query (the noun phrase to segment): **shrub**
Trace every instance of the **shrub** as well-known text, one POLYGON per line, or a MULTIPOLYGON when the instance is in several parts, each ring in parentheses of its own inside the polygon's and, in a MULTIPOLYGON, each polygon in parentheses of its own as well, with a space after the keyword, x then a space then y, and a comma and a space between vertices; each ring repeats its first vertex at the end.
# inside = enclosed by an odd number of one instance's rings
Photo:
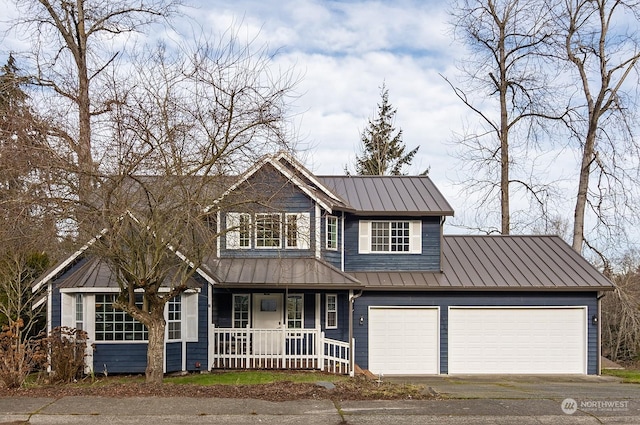
POLYGON ((11 388, 16 388, 22 386, 29 374, 43 367, 46 363, 47 356, 43 346, 44 340, 41 336, 26 340, 22 340, 21 336, 22 334, 21 330, 24 325, 23 320, 19 319, 16 321, 10 321, 8 325, 4 325, 0 334, 0 382, 5 386, 11 388))
POLYGON ((73 328, 65 327, 57 327, 52 330, 51 335, 47 339, 51 355, 50 364, 52 373, 51 382, 71 382, 81 377, 84 371, 87 343, 87 332, 73 328))

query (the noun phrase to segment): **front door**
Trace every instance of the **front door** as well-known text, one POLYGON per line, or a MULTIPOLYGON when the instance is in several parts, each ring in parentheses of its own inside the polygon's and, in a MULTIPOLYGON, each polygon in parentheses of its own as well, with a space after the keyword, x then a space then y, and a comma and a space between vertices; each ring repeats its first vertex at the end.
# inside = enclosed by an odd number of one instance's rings
POLYGON ((264 331, 256 333, 252 346, 255 354, 280 354, 282 351, 282 342, 283 334, 280 330, 283 326, 283 319, 284 315, 283 308, 283 294, 254 294, 253 307, 253 328, 264 331))

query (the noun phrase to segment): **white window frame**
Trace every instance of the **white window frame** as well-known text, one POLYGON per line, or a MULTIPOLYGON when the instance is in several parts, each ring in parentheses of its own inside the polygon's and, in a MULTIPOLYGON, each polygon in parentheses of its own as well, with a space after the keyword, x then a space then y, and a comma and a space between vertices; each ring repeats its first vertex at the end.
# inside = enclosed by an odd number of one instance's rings
MULTIPOLYGON (((251 296, 248 294, 232 294, 232 328, 245 328, 250 325, 251 315, 251 296), (246 324, 245 326, 237 326, 236 321, 236 297, 241 297, 247 299, 246 324)), ((244 321, 240 317, 240 322, 244 321)))
POLYGON ((326 229, 326 249, 335 251, 338 250, 338 217, 330 215, 326 217, 325 227, 326 229), (335 240, 332 241, 331 235, 335 236, 335 240), (333 221, 333 225, 329 224, 333 221), (332 232, 331 228, 335 229, 332 232), (333 245, 330 243, 333 242, 333 245))
MULTIPOLYGON (((120 310, 114 309, 110 311, 99 311, 96 306, 94 317, 95 323, 95 341, 101 343, 144 343, 148 342, 148 332, 143 324, 134 319, 125 312, 120 310), (100 323, 115 325, 119 323, 126 324, 133 324, 134 328, 138 325, 142 327, 142 330, 135 330, 129 331, 134 337, 133 339, 98 339, 98 335, 105 336, 109 331, 98 331, 98 322, 97 318, 98 314, 111 314, 128 320, 120 322, 114 319, 110 321, 104 320, 100 323), (137 335, 142 335, 143 338, 137 339, 135 337, 137 335)), ((101 293, 95 295, 94 304, 98 305, 98 297, 111 297, 115 298, 118 294, 110 293, 101 293)), ((125 336, 128 332, 124 330, 120 331, 115 329, 111 332, 115 336, 119 331, 125 336)))
POLYGON ((310 222, 310 213, 285 213, 285 233, 284 237, 285 243, 285 247, 289 249, 310 249, 310 235, 311 231, 310 222), (295 232, 294 238, 291 238, 291 231, 295 232), (290 244, 291 239, 295 239, 295 244, 290 244), (295 222, 295 229, 292 228, 291 223, 295 222))
POLYGON ((251 247, 252 234, 251 229, 251 213, 228 212, 226 216, 227 223, 226 244, 227 249, 250 249, 251 247), (242 222, 246 219, 246 223, 242 222), (244 226, 248 226, 245 229, 244 226))
POLYGON ((286 323, 287 329, 304 329, 304 318, 305 320, 304 311, 304 294, 288 294, 286 302, 286 323), (290 319, 289 299, 299 299, 300 303, 295 304, 300 306, 300 318, 296 318, 290 319), (296 323, 300 322, 300 327, 295 326, 295 322, 296 323), (293 327, 290 326, 290 322, 294 323, 293 327))
POLYGON ((326 329, 338 329, 338 299, 337 294, 326 294, 325 299, 325 325, 326 329), (334 317, 334 323, 330 325, 330 313, 333 313, 334 317), (333 300, 333 307, 331 310, 330 305, 331 304, 330 300, 333 300))
POLYGON ((167 341, 178 341, 182 340, 183 334, 183 319, 184 313, 183 311, 182 296, 178 295, 167 302, 167 315, 166 322, 167 336, 167 341))
POLYGON ((74 312, 75 324, 74 327, 78 330, 85 330, 84 295, 81 293, 75 293, 74 312))
POLYGON ((358 252, 361 254, 389 254, 393 255, 402 254, 422 254, 422 222, 419 220, 360 220, 359 225, 359 243, 358 252), (409 223, 409 251, 391 251, 391 223, 398 223, 396 222, 409 223), (389 223, 389 250, 383 251, 372 251, 372 229, 371 222, 382 223, 389 223))
POLYGON ((257 213, 255 217, 255 224, 254 226, 255 230, 254 234, 255 238, 255 245, 256 249, 280 249, 283 243, 282 220, 282 215, 279 213, 257 213), (259 238, 259 233, 264 230, 260 230, 261 225, 259 223, 263 220, 270 217, 273 221, 273 219, 277 219, 277 229, 272 230, 272 234, 277 237, 277 245, 264 245, 267 241, 276 241, 275 237, 270 239, 266 237, 259 238), (259 245, 262 243, 263 245, 259 245))

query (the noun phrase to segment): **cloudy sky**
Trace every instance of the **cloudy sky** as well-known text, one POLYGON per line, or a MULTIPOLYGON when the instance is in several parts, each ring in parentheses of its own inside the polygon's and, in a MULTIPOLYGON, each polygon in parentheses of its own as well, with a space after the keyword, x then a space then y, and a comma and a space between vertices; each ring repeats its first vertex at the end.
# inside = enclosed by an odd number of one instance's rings
POLYGON ((308 150, 304 156, 306 164, 315 172, 321 174, 343 173, 345 165, 352 165, 359 146, 360 134, 370 117, 374 117, 380 97, 380 87, 384 83, 388 89, 390 103, 397 108, 396 127, 401 129, 408 149, 421 146, 408 172, 417 174, 431 166, 430 175, 457 209, 453 182, 456 178, 456 160, 450 155, 452 131, 459 131, 468 113, 440 75, 456 78, 455 61, 464 58, 462 47, 452 42, 447 23, 446 1, 428 0, 362 1, 284 0, 202 0, 197 9, 188 10, 202 25, 216 33, 238 24, 251 36, 257 35, 259 40, 281 50, 275 59, 277 66, 294 67, 302 76, 298 89, 300 96, 295 102, 296 124, 302 147, 308 150))
MULTIPOLYGON (((404 0, 382 1, 356 0, 190 0, 194 6, 183 10, 205 30, 215 35, 234 27, 260 45, 265 44, 278 53, 274 59, 274 68, 293 69, 301 76, 296 99, 291 111, 303 162, 316 174, 342 174, 346 165, 352 169, 360 141, 360 134, 370 118, 375 116, 380 97, 380 88, 384 82, 389 92, 389 101, 397 110, 395 125, 403 130, 403 138, 408 149, 420 148, 408 173, 417 174, 430 167, 430 176, 456 210, 456 221, 460 220, 468 202, 454 183, 461 180, 459 160, 455 158, 454 133, 478 120, 460 102, 442 76, 455 80, 457 75, 456 62, 465 59, 465 48, 453 41, 448 23, 447 0, 404 0)), ((186 20, 174 22, 177 37, 188 37, 193 29, 186 20)), ((10 0, 0 0, 0 5, 5 2, 8 20, 15 15, 10 0)), ((4 39, 2 53, 6 54, 16 40, 4 39)), ((170 33, 148 35, 152 37, 172 36, 170 33)))

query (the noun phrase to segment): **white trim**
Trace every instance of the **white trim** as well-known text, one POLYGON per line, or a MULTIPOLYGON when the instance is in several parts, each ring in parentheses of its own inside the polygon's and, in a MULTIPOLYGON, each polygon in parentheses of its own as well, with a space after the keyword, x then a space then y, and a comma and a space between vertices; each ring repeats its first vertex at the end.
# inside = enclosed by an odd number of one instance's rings
POLYGON ((235 327, 235 315, 236 311, 235 304, 236 306, 235 299, 237 297, 247 297, 248 301, 247 308, 247 324, 245 327, 251 325, 252 321, 252 312, 251 308, 252 304, 251 300, 252 298, 250 293, 232 293, 232 311, 231 324, 231 328, 238 329, 245 328, 243 327, 235 327))
MULTIPOLYGON (((105 294, 118 293, 121 291, 120 288, 110 287, 91 287, 89 288, 81 287, 75 288, 59 288, 60 293, 92 293, 96 294, 105 293, 105 294)), ((201 292, 201 288, 190 288, 182 293, 197 293, 201 292)), ((162 287, 157 291, 160 293, 168 293, 171 289, 166 287, 162 287)), ((144 293, 144 289, 140 288, 135 290, 136 293, 144 293)))
MULTIPOLYGON (((287 293, 285 299, 284 313, 285 317, 285 328, 290 329, 305 329, 305 300, 304 293, 287 293), (293 297, 300 297, 301 303, 301 319, 300 317, 301 324, 301 328, 289 328, 288 309, 289 305, 288 303, 288 299, 293 297)), ((296 320, 298 319, 293 319, 296 320)))
POLYGON ((330 251, 338 251, 338 237, 339 233, 338 230, 339 220, 337 216, 333 215, 326 215, 325 218, 325 248, 330 251), (335 234, 336 238, 334 247, 329 247, 329 234, 330 236, 329 227, 329 223, 330 219, 335 220, 335 234))
POLYGON ((338 312, 339 311, 338 304, 338 297, 336 293, 326 293, 325 296, 325 329, 336 329, 339 327, 338 312), (335 297, 335 311, 334 309, 335 315, 335 324, 331 326, 329 324, 329 297, 335 297))
POLYGON ((382 254, 399 255, 406 254, 422 254, 422 220, 409 220, 401 219, 397 220, 389 219, 377 220, 359 220, 358 237, 358 254, 373 254, 378 255, 382 254), (389 251, 375 251, 371 249, 372 242, 371 229, 371 222, 380 223, 388 223, 390 232, 391 223, 409 223, 409 251, 391 251, 391 237, 389 233, 389 251))
POLYGON ((279 159, 284 158, 295 167, 304 176, 320 189, 324 193, 332 199, 338 202, 341 202, 339 198, 324 185, 304 167, 290 155, 284 152, 278 154, 265 156, 248 169, 239 179, 239 180, 226 190, 218 199, 214 200, 212 204, 204 208, 205 213, 211 210, 213 206, 219 203, 228 195, 239 187, 243 183, 264 166, 268 163, 270 164, 291 181, 303 192, 326 210, 331 213, 331 207, 324 202, 311 191, 307 189, 303 181, 298 177, 280 164, 279 159))

